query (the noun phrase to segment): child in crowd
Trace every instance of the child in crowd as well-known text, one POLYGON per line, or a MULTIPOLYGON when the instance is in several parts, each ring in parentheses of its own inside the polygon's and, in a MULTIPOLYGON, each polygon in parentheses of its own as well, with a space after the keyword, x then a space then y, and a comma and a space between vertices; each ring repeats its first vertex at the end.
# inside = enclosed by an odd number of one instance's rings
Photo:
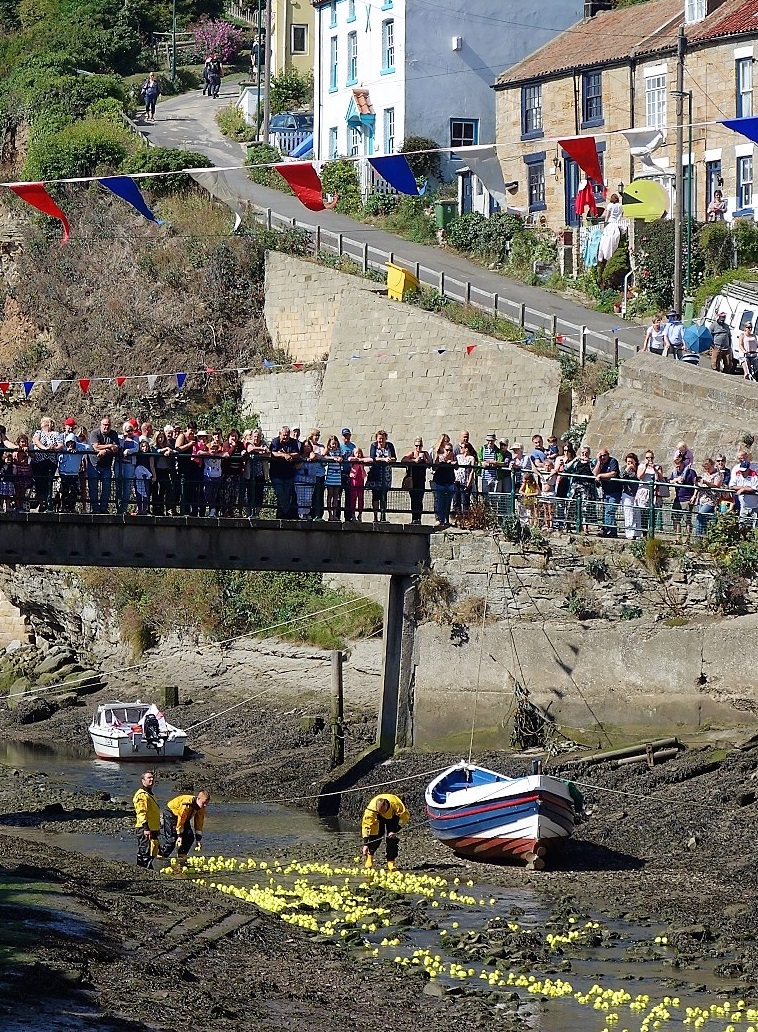
POLYGON ((356 520, 361 522, 364 509, 364 501, 366 474, 365 468, 362 463, 365 457, 362 449, 356 447, 353 458, 357 461, 351 462, 349 477, 350 483, 350 504, 356 520))
POLYGON ((340 503, 342 479, 342 456, 339 439, 333 434, 327 441, 326 452, 327 459, 325 480, 328 521, 332 522, 339 521, 340 503))
POLYGON ((8 451, 3 453, 2 462, 0 465, 0 511, 12 511, 15 507, 15 494, 14 473, 13 452, 8 451))
POLYGON ((535 527, 539 524, 537 504, 540 490, 533 472, 527 471, 523 474, 521 487, 519 491, 519 498, 530 526, 535 527))
MULTIPOLYGON (((213 518, 217 516, 222 474, 222 456, 223 448, 220 431, 214 431, 211 441, 205 446, 206 450, 202 452, 203 460, 203 488, 204 502, 208 509, 208 515, 213 518)), ((202 440, 207 440, 207 436, 203 435, 202 440)))
POLYGON ((151 453, 151 445, 149 440, 141 438, 139 444, 138 451, 135 462, 135 490, 137 505, 137 515, 149 515, 150 507, 149 503, 152 485, 155 481, 155 472, 154 461, 151 453))

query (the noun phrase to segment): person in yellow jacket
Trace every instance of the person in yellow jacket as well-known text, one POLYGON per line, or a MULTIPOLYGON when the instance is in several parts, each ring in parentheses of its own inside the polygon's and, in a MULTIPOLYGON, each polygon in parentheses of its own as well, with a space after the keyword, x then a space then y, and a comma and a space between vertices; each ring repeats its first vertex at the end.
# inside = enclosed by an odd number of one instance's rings
POLYGON ((154 858, 158 854, 160 823, 160 810, 159 805, 153 793, 155 775, 153 771, 145 771, 141 777, 141 783, 133 797, 133 804, 136 816, 137 854, 137 865, 143 868, 152 870, 154 858))
POLYGON ((393 794, 383 793, 372 798, 365 809, 362 820, 362 854, 365 859, 365 868, 374 867, 374 855, 386 834, 387 869, 391 871, 395 870, 399 847, 398 831, 406 825, 410 817, 410 813, 401 798, 393 794))
POLYGON ((202 842, 205 811, 211 799, 210 793, 206 790, 202 790, 196 794, 183 793, 170 800, 163 811, 161 822, 161 846, 160 855, 164 858, 169 857, 176 846, 178 858, 184 860, 196 840, 199 849, 202 842))

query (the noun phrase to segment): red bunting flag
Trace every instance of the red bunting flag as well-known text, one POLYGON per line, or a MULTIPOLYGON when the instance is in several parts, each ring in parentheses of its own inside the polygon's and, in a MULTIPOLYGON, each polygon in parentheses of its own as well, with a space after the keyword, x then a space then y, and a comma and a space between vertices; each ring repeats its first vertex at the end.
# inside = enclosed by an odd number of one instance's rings
POLYGON ((466 346, 466 350, 467 356, 470 355, 477 346, 475 343, 474 345, 470 345, 466 346))
POLYGON ((293 368, 298 371, 300 371, 303 367, 303 363, 295 362, 293 364, 293 368))
POLYGON ((0 390, 4 396, 8 391, 10 386, 9 382, 4 381, 0 383, 0 390))
POLYGON ((123 376, 118 376, 117 375, 116 380, 117 385, 120 389, 126 381, 127 377, 123 376))
POLYGON ((603 178, 596 143, 594 136, 585 136, 566 139, 557 141, 560 147, 572 158, 586 175, 602 186, 603 178))
POLYGON ((63 228, 62 244, 66 243, 70 235, 70 226, 64 213, 47 192, 42 182, 24 183, 7 184, 14 193, 27 203, 44 213, 61 221, 63 228))
POLYGON ((327 204, 323 201, 322 183, 312 163, 298 162, 294 163, 274 165, 275 170, 282 176, 291 188, 296 196, 307 209, 314 211, 320 211, 335 207, 338 201, 338 197, 327 204))
POLYGON ((86 395, 88 392, 90 386, 91 380, 87 378, 83 379, 79 379, 78 382, 83 394, 86 395))

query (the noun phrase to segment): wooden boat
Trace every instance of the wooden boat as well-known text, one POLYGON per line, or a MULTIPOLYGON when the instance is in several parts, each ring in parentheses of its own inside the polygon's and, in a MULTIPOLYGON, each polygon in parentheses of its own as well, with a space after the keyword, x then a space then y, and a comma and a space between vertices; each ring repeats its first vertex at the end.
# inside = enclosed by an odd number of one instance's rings
POLYGON ((425 799, 432 833, 459 856, 496 863, 522 861, 537 869, 543 869, 545 855, 573 833, 575 817, 574 801, 568 783, 540 772, 513 779, 489 769, 461 761, 440 774, 426 787, 425 799))
POLYGON ((181 758, 184 754, 187 736, 185 731, 168 723, 156 705, 138 700, 132 703, 108 702, 98 706, 88 730, 97 756, 102 759, 151 761, 181 758))

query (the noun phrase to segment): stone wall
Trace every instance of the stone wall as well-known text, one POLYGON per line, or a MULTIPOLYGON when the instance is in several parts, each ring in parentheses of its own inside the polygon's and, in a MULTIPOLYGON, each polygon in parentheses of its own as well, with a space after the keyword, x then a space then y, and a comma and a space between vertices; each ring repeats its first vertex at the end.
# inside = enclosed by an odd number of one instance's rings
POLYGON ((694 452, 697 462, 722 450, 730 459, 734 454, 737 442, 746 430, 758 436, 758 391, 755 384, 746 381, 740 376, 727 376, 641 352, 620 366, 618 387, 598 398, 588 427, 587 440, 594 450, 601 442, 610 448, 612 454, 621 457, 629 449, 640 454, 651 446, 665 465, 679 440, 684 439, 694 452))
POLYGON ((243 411, 257 414, 266 439, 270 440, 279 430, 283 424, 301 428, 303 439, 316 424, 318 402, 321 384, 321 371, 304 371, 298 372, 280 371, 247 378, 243 381, 242 394, 243 411))
POLYGON ((693 734, 705 728, 753 724, 758 707, 758 673, 744 646, 758 630, 758 589, 751 587, 746 616, 717 619, 712 610, 713 568, 708 558, 676 555, 656 574, 622 544, 573 542, 532 551, 479 534, 452 533, 433 537, 433 570, 456 591, 452 606, 437 609, 417 628, 413 739, 418 748, 467 751, 473 720, 477 748, 507 746, 515 707, 512 676, 529 690, 532 700, 550 714, 569 737, 594 745, 654 734, 693 734))
POLYGON ((0 648, 4 647, 12 641, 30 641, 33 636, 29 622, 17 607, 13 605, 4 594, 0 591, 0 648))
MULTIPOLYGON (((328 353, 317 410, 317 422, 327 434, 350 425, 355 442, 366 449, 376 428, 384 427, 401 453, 409 449, 415 435, 421 432, 428 446, 444 431, 457 436, 459 429, 468 428, 477 447, 490 429, 512 439, 566 429, 570 416, 570 398, 560 393, 560 369, 557 362, 532 355, 525 349, 475 333, 443 318, 377 294, 375 285, 272 251, 267 258, 266 322, 274 342, 299 362, 328 353), (468 345, 478 345, 469 355, 465 350, 468 345)), ((295 416, 305 405, 312 381, 289 373, 278 398, 286 397, 295 416)), ((259 389, 255 382, 246 386, 246 398, 255 398, 259 389)))

